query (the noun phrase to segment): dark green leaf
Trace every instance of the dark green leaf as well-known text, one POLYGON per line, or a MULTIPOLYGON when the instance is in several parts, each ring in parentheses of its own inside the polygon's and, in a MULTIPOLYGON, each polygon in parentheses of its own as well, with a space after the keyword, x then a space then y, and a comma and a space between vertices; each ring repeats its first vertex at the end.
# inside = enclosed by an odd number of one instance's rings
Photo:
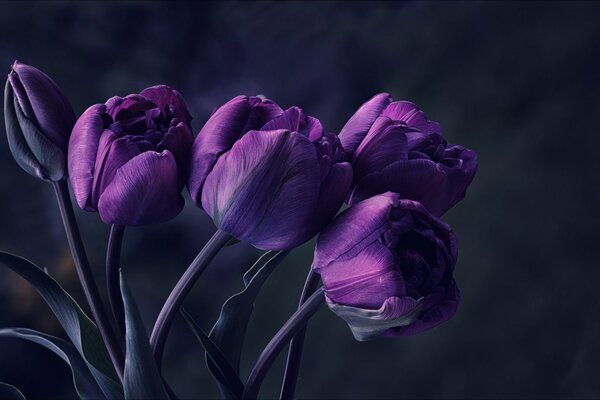
POLYGON ((77 392, 82 399, 101 399, 105 398, 104 394, 96 382, 87 365, 75 347, 70 343, 62 339, 33 330, 24 328, 7 328, 5 329, 0 329, 0 337, 11 337, 30 341, 38 344, 50 350, 63 359, 70 367, 72 372, 75 388, 77 392))
POLYGON ((218 370, 219 374, 217 378, 224 386, 226 386, 237 399, 241 399, 243 394, 244 386, 238 375, 228 361, 225 356, 212 340, 209 338, 186 310, 182 308, 181 313, 195 335, 218 370))
POLYGON ((25 396, 15 387, 11 385, 6 383, 0 382, 0 399, 7 400, 26 400, 25 396))
POLYGON ((121 273, 121 290, 123 298, 125 315, 126 337, 126 354, 124 374, 124 379, 125 399, 169 399, 153 356, 148 337, 138 310, 132 295, 121 273))
POLYGON ((86 362, 93 376, 107 398, 112 399, 122 398, 122 390, 119 384, 108 354, 96 326, 85 314, 78 305, 58 283, 41 269, 24 258, 0 251, 0 262, 14 271, 31 284, 48 304, 63 327, 67 335, 79 353, 86 362))
MULTIPOLYGON (((223 305, 220 315, 209 336, 213 341, 221 350, 237 374, 239 374, 240 359, 245 335, 248 323, 253 310, 255 300, 262 286, 278 264, 286 257, 289 251, 280 251, 270 257, 261 267, 259 261, 251 267, 244 277, 245 289, 229 298, 223 305)), ((207 364, 210 370, 213 375, 218 374, 218 369, 214 362, 209 358, 207 358, 207 364)), ((264 256, 258 260, 264 260, 264 256)))

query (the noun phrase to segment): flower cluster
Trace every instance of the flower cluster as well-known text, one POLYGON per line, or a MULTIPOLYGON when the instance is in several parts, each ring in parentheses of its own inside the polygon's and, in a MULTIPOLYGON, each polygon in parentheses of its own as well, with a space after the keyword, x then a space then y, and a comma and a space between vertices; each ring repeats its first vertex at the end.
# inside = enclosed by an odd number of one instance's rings
MULTIPOLYGON (((337 135, 325 129, 319 120, 295 106, 285 109, 263 96, 237 96, 216 109, 194 138, 191 115, 180 92, 161 84, 124 97, 116 96, 90 107, 77 119, 65 95, 53 80, 36 68, 15 61, 8 76, 5 93, 5 120, 10 150, 21 167, 30 174, 53 183, 82 285, 117 374, 123 371, 123 355, 102 310, 101 299, 93 283, 71 206, 66 178, 70 180, 76 202, 83 210, 97 212, 104 223, 113 225, 107 258, 107 284, 116 324, 127 331, 127 343, 137 351, 148 345, 131 336, 131 329, 139 329, 126 286, 119 286, 118 256, 124 227, 161 223, 175 218, 185 205, 182 193, 186 185, 193 203, 211 217, 217 230, 179 281, 162 308, 150 340, 158 368, 166 334, 187 293, 214 255, 233 238, 276 253, 246 284, 248 291, 255 281, 259 288, 268 265, 277 262, 289 251, 318 235, 312 268, 322 281, 322 289, 316 290, 265 349, 243 389, 236 382, 235 364, 240 358, 230 349, 241 349, 241 342, 223 343, 242 339, 245 326, 239 327, 249 310, 233 297, 216 324, 211 337, 199 335, 210 357, 209 369, 218 364, 217 380, 237 397, 253 398, 273 356, 313 313, 320 300, 347 323, 357 341, 421 333, 453 317, 461 297, 453 276, 458 254, 457 236, 441 217, 463 198, 478 169, 476 152, 446 141, 439 123, 431 121, 411 102, 394 100, 386 93, 378 94, 361 106, 337 135), (238 333, 225 333, 230 315, 235 316, 238 333), (218 345, 226 346, 229 360, 224 360, 218 345), (336 216, 346 201, 348 207, 336 216)), ((166 394, 158 370, 144 365, 133 367, 129 352, 130 371, 125 364, 124 390, 142 397, 166 394), (141 370, 148 371, 143 379, 137 375, 141 370)), ((21 272, 21 264, 0 251, 1 259, 21 272)), ((259 289, 253 288, 247 293, 239 293, 251 304, 259 289)), ((111 397, 104 378, 95 378, 106 396, 111 397)), ((54 303, 61 297, 55 294, 49 298, 54 303)), ((306 298, 312 293, 308 279, 306 298)))

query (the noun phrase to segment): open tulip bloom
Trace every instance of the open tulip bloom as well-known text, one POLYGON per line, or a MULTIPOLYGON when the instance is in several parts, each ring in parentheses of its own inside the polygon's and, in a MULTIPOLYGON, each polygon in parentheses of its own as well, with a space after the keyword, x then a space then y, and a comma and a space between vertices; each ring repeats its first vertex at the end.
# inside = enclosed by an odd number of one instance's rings
MULTIPOLYGON (((28 281, 42 296, 64 328, 68 341, 26 328, 0 328, 0 337, 26 339, 50 349, 70 365, 77 394, 84 399, 176 399, 175 391, 162 376, 162 356, 172 323, 180 311, 206 353, 206 365, 225 399, 256 399, 263 379, 279 353, 290 344, 280 398, 294 398, 307 322, 323 304, 348 324, 349 330, 358 341, 416 335, 448 320, 456 313, 461 297, 453 276, 458 254, 457 236, 440 217, 463 198, 477 170, 476 152, 447 142, 438 123, 429 120, 415 105, 380 93, 359 108, 337 135, 324 129, 320 121, 295 106, 284 109, 264 96, 238 96, 216 109, 194 139, 191 114, 180 93, 166 85, 157 85, 124 97, 116 96, 90 107, 77 119, 65 94, 53 80, 36 68, 15 61, 9 73, 5 91, 5 121, 9 147, 18 164, 30 174, 52 184, 79 279, 92 314, 89 318, 49 273, 21 257, 0 251, 0 262, 28 281), (184 206, 182 191, 186 184, 194 204, 210 216, 217 230, 171 290, 149 336, 121 271, 120 255, 125 226, 155 225, 176 217, 184 206), (313 259, 297 308, 263 350, 245 380, 239 375, 245 333, 259 289, 290 251, 318 235, 313 259), (266 251, 243 276, 244 289, 227 299, 209 335, 181 306, 201 274, 224 245, 241 241, 266 251), (107 295, 112 313, 108 313, 88 260, 71 202, 67 176, 70 180, 75 200, 83 210, 98 212, 100 221, 112 225, 106 256, 107 295), (349 206, 338 214, 345 200, 349 206)), ((17 388, 0 382, 0 398, 23 398, 17 388)))

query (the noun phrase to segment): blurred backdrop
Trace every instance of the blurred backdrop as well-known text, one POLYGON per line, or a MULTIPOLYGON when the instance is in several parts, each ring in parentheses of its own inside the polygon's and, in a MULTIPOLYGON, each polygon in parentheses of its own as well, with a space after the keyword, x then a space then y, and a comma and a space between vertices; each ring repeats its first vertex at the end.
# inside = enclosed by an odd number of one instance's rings
MULTIPOLYGON (((345 323, 323 307, 310 324, 298 391, 300 398, 331 399, 436 398, 600 398, 600 311, 598 241, 600 169, 595 158, 600 145, 597 121, 600 114, 600 3, 594 2, 258 2, 44 2, 0 2, 0 70, 7 72, 14 59, 39 67, 59 83, 80 115, 89 105, 164 82, 182 92, 194 117, 193 128, 196 133, 214 108, 238 94, 264 94, 285 107, 297 104, 320 119, 328 130, 337 131, 360 104, 381 90, 416 103, 444 127, 447 139, 478 151, 480 168, 466 199, 445 216, 460 237, 460 253, 456 276, 464 298, 457 316, 448 323, 416 337, 356 343, 345 323)), ((82 299, 51 187, 30 177, 15 164, 2 133, 0 141, 0 248, 27 257, 46 268, 78 299, 82 299)), ((187 206, 179 217, 164 225, 126 230, 123 264, 149 330, 172 285, 215 229, 210 220, 186 196, 187 206)), ((296 250, 272 276, 259 297, 249 329, 242 365, 244 377, 267 341, 293 311, 312 258, 313 241, 296 250)), ((7 339, 0 341, 0 380, 17 385, 30 399, 74 396, 69 369, 54 354, 33 344, 7 339)), ((209 268, 185 304, 207 331, 216 318, 222 302, 241 287, 241 274, 260 253, 240 243, 224 251, 209 268)), ((183 322, 178 320, 166 350, 165 375, 182 398, 216 398, 218 393, 205 367, 203 353, 183 322)), ((63 336, 61 329, 39 296, 14 274, 3 268, 0 272, 0 327, 25 326, 63 336)), ((86 244, 100 280, 108 230, 94 214, 77 211, 86 244)), ((262 395, 277 397, 283 362, 281 357, 266 380, 262 395)))

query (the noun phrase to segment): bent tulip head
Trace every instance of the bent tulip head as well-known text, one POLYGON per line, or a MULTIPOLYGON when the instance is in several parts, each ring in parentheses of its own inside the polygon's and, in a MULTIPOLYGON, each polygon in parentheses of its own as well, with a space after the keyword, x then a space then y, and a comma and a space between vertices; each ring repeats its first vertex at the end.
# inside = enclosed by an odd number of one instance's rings
POLYGON ((4 101, 5 121, 10 150, 18 163, 25 171, 34 176, 47 181, 58 181, 67 177, 67 147, 70 133, 76 119, 75 113, 66 97, 56 83, 41 71, 34 67, 15 61, 11 68, 6 84, 4 101))
POLYGON ((390 337, 412 335, 429 329, 449 319, 455 314, 460 298, 459 291, 453 277, 453 273, 457 258, 457 238, 448 225, 432 215, 418 202, 402 199, 397 194, 388 192, 368 199, 349 207, 325 228, 318 238, 313 265, 313 269, 321 275, 329 308, 348 323, 356 339, 363 341, 377 336, 390 337))
POLYGON ((350 118, 340 133, 340 140, 349 156, 355 172, 354 188, 349 200, 350 205, 375 195, 388 191, 396 192, 403 198, 419 201, 434 215, 440 216, 463 198, 467 188, 473 180, 477 167, 477 158, 475 152, 461 146, 448 144, 443 137, 440 125, 427 119, 424 113, 412 103, 405 101, 393 101, 388 94, 383 93, 375 96, 358 109, 356 113, 350 118))
POLYGON ((348 194, 352 180, 352 170, 335 135, 323 133, 323 128, 318 120, 304 114, 297 106, 284 111, 272 101, 257 97, 240 96, 223 105, 214 113, 200 132, 193 145, 190 168, 189 187, 192 199, 212 217, 215 225, 240 240, 245 241, 261 249, 280 250, 292 248, 310 239, 334 216, 348 194))
POLYGON ((139 94, 111 98, 104 104, 96 104, 87 109, 75 124, 69 144, 68 167, 75 197, 80 207, 88 211, 98 211, 102 220, 108 224, 131 225, 142 225, 163 222, 175 217, 181 210, 184 203, 181 193, 185 181, 189 152, 193 139, 190 123, 191 117, 180 94, 169 86, 159 85, 145 89, 139 94))

